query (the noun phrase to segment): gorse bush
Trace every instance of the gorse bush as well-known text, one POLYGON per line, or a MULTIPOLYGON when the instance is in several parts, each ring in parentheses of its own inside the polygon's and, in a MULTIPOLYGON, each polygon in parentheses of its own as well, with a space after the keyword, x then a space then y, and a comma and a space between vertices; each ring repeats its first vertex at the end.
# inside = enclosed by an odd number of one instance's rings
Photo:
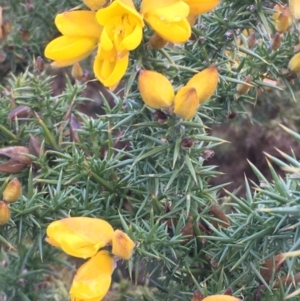
MULTIPOLYGON (((266 98, 268 91, 288 91, 292 103, 296 98, 293 91, 299 64, 297 55, 299 32, 297 28, 298 4, 292 0, 289 6, 276 1, 138 1, 67 1, 42 3, 38 1, 0 1, 2 12, 1 30, 0 145, 1 164, 0 238, 1 244, 0 288, 2 300, 52 300, 95 301, 104 298, 115 300, 191 300, 195 301, 276 300, 299 300, 299 184, 299 163, 294 153, 287 154, 280 152, 278 158, 267 154, 272 180, 268 179, 250 162, 259 184, 251 183, 245 178, 246 195, 240 198, 226 188, 227 183, 217 186, 210 185, 210 179, 219 175, 218 169, 210 163, 214 148, 228 142, 208 134, 209 126, 224 119, 244 116, 262 94, 266 98), (49 63, 59 67, 72 65, 71 70, 64 72, 54 70, 49 63), (275 172, 274 165, 284 168, 286 175, 281 177, 275 172), (226 197, 220 197, 220 191, 225 189, 226 197), (123 29, 117 35, 115 26, 123 29), (77 64, 84 58, 83 68, 77 64)), ((298 133, 283 126, 284 130, 299 142, 298 133)), ((234 161, 240 154, 232 154, 234 161)))

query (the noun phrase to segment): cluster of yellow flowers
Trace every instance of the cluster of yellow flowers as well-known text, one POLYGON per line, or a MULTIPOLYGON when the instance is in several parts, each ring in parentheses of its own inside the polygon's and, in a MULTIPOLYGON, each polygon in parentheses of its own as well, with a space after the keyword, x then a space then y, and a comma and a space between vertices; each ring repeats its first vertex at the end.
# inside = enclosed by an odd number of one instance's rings
POLYGON ((52 245, 60 248, 69 255, 85 259, 91 258, 79 268, 74 278, 70 291, 71 301, 99 301, 104 297, 109 289, 111 282, 111 276, 115 266, 115 261, 113 255, 119 258, 127 260, 131 258, 133 250, 135 246, 134 242, 123 232, 119 230, 114 231, 109 223, 101 219, 85 217, 71 217, 55 221, 50 224, 47 229, 47 236, 46 241, 52 245), (108 245, 112 245, 111 254, 108 250, 100 250, 108 245))
POLYGON ((193 76, 187 83, 185 86, 181 87, 175 95, 172 85, 168 79, 161 74, 154 71, 144 70, 139 73, 138 84, 142 99, 147 106, 156 109, 167 109, 179 117, 188 120, 194 117, 200 104, 204 102, 209 98, 210 98, 217 88, 218 78, 219 77, 217 69, 215 66, 211 66, 193 76))
POLYGON ((115 0, 105 6, 107 1, 99 0, 84 0, 84 3, 92 10, 75 10, 62 13, 57 15, 55 19, 55 23, 62 36, 55 39, 48 44, 45 50, 45 56, 54 61, 52 66, 61 67, 72 65, 89 56, 94 50, 98 46, 97 54, 95 58, 93 67, 95 75, 104 86, 109 87, 115 87, 124 75, 128 66, 129 60, 129 52, 137 48, 141 42, 143 37, 144 20, 149 25, 162 40, 168 41, 174 43, 184 43, 190 38, 191 32, 191 25, 199 14, 205 13, 216 7, 221 0, 143 0, 141 3, 140 12, 137 11, 132 0, 115 0))
MULTIPOLYGON (((283 5, 276 4, 274 7, 275 12, 273 15, 274 22, 276 30, 280 33, 283 33, 287 31, 292 26, 293 22, 294 19, 299 20, 300 18, 300 8, 299 1, 297 0, 290 0, 288 6, 287 4, 283 5)), ((300 54, 299 52, 293 56, 289 62, 288 66, 291 71, 296 72, 300 72, 300 54)), ((300 44, 298 48, 299 50, 300 44)))

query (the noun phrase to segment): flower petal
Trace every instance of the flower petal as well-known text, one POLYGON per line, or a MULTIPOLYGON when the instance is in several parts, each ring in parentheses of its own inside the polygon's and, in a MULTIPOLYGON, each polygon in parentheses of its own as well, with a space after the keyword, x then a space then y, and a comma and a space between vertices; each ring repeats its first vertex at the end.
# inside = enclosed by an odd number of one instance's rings
POLYGON ((172 105, 174 98, 174 91, 171 83, 166 77, 159 73, 154 71, 146 70, 141 70, 138 79, 138 85, 141 96, 145 104, 150 107, 156 109, 168 108, 172 105))
POLYGON ((107 1, 108 0, 83 0, 84 4, 93 11, 95 11, 99 9, 105 5, 107 1))
POLYGON ((178 22, 167 22, 154 15, 150 15, 146 14, 145 17, 146 20, 155 31, 164 39, 170 42, 175 43, 181 43, 186 42, 189 38, 191 34, 191 28, 186 18, 178 22))
POLYGON ((208 12, 217 6, 220 2, 220 0, 182 0, 189 5, 190 10, 190 14, 195 15, 203 14, 204 13, 208 12))
POLYGON ((57 61, 72 60, 76 59, 79 57, 84 58, 88 56, 93 50, 96 45, 97 45, 98 39, 94 38, 82 37, 70 37, 62 36, 53 40, 46 46, 45 51, 45 56, 50 59, 57 61))
POLYGON ((135 246, 134 242, 131 240, 127 234, 119 230, 115 230, 114 235, 112 242, 112 253, 117 256, 123 259, 127 260, 131 258, 133 250, 135 246))
POLYGON ((288 66, 290 70, 292 70, 294 72, 300 72, 300 53, 298 53, 294 55, 289 62, 288 66))
POLYGON ((218 72, 217 67, 213 66, 207 68, 193 76, 188 82, 186 85, 188 87, 192 87, 196 89, 198 98, 200 104, 204 102, 212 96, 215 91, 217 87, 218 81, 218 72))
POLYGON ((121 17, 125 15, 129 15, 135 18, 140 24, 142 26, 144 25, 142 16, 137 12, 133 3, 132 0, 115 0, 112 4, 105 8, 99 10, 96 15, 97 20, 100 25, 105 26, 112 18, 117 17, 121 18, 121 17))
POLYGON ((167 7, 177 3, 182 2, 181 0, 163 0, 165 1, 159 0, 143 0, 141 4, 141 13, 144 14, 151 11, 165 7, 167 7))
POLYGON ((122 48, 120 49, 133 50, 138 47, 141 42, 143 33, 142 28, 141 26, 135 26, 133 30, 132 30, 130 34, 125 34, 125 38, 122 41, 120 46, 122 48))
POLYGON ((107 87, 112 87, 118 84, 118 83, 124 75, 128 66, 129 58, 129 52, 125 53, 123 57, 119 58, 114 54, 115 50, 114 49, 108 53, 102 48, 95 59, 93 68, 96 76, 103 85, 107 87))
POLYGON ((195 88, 191 87, 183 86, 177 93, 174 100, 174 113, 178 116, 186 120, 192 119, 195 115, 199 106, 199 103, 197 93, 195 88))
POLYGON ((99 38, 101 34, 102 28, 98 23, 96 17, 96 13, 89 11, 69 11, 57 15, 55 19, 55 23, 57 28, 63 35, 71 37, 81 37, 79 36, 86 37, 99 38))
POLYGON ((48 227, 47 230, 48 241, 55 246, 59 246, 68 254, 76 257, 87 258, 96 254, 99 249, 111 242, 114 232, 110 224, 103 220, 94 218, 82 217, 72 217, 52 222, 48 227))
POLYGON ((209 296, 203 299, 202 301, 241 301, 241 300, 235 297, 228 295, 211 295, 213 296, 209 296))
POLYGON ((98 252, 95 256, 90 259, 79 268, 74 278, 70 291, 71 299, 74 300, 101 300, 106 294, 109 289, 111 282, 111 275, 114 269, 114 263, 113 259, 107 251, 103 250, 98 252))

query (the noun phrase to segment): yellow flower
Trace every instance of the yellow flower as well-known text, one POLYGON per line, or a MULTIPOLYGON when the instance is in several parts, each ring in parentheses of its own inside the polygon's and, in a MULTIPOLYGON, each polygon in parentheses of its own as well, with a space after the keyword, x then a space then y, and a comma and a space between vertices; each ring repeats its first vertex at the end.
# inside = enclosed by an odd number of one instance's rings
POLYGON ((211 295, 213 296, 209 296, 203 299, 202 301, 241 301, 241 300, 232 296, 226 295, 211 295))
POLYGON ((4 224, 8 223, 8 222, 10 218, 10 210, 8 206, 5 202, 1 201, 0 202, 0 225, 4 225, 4 224))
POLYGON ((142 99, 146 105, 152 108, 157 109, 167 108, 171 106, 173 102, 174 98, 174 91, 172 85, 168 79, 160 73, 153 71, 145 70, 141 70, 138 79, 138 85, 142 99))
POLYGON ((195 115, 199 106, 199 103, 197 93, 195 88, 191 87, 183 86, 177 93, 174 100, 174 113, 178 116, 187 120, 192 119, 195 115))
POLYGON ((188 87, 192 87, 196 89, 198 98, 200 104, 204 102, 211 97, 214 93, 217 87, 218 81, 218 71, 216 66, 212 66, 208 68, 207 68, 193 76, 188 82, 186 85, 188 87))
POLYGON ((276 29, 277 31, 282 33, 283 32, 287 31, 292 24, 292 16, 289 7, 286 5, 282 6, 278 4, 277 3, 274 7, 274 11, 275 9, 276 11, 273 15, 274 20, 276 29))
POLYGON ((107 0, 83 0, 83 1, 87 7, 91 9, 93 11, 95 11, 99 9, 104 6, 107 2, 107 0))
POLYGON ((137 12, 132 1, 133 0, 116 0, 106 8, 101 9, 97 12, 96 17, 99 24, 103 26, 103 29, 100 40, 101 48, 107 51, 111 51, 112 49, 116 49, 118 58, 122 58, 126 55, 128 51, 133 50, 138 47, 141 42, 142 38, 142 29, 144 25, 143 19, 141 15, 137 12))
POLYGON ((55 39, 48 44, 45 49, 45 56, 54 61, 52 64, 57 67, 62 67, 71 65, 87 57, 95 48, 98 43, 102 28, 97 22, 95 12, 87 11, 71 11, 56 15, 55 22, 57 28, 63 35, 55 39))
POLYGON ((156 32, 160 36, 164 39, 170 42, 177 43, 181 43, 186 42, 189 38, 191 34, 191 30, 187 17, 189 13, 189 6, 184 2, 180 0, 170 0, 166 1, 158 0, 143 0, 141 4, 141 12, 144 17, 146 21, 156 32))
POLYGON ((291 71, 296 72, 300 72, 300 52, 296 54, 291 58, 291 60, 289 62, 288 66, 291 71))
POLYGON ((104 86, 109 87, 116 86, 121 79, 125 73, 128 65, 129 59, 129 53, 127 52, 122 58, 118 58, 116 50, 114 49, 107 51, 101 48, 100 48, 98 53, 95 59, 94 66, 94 72, 96 76, 101 82, 104 86))
POLYGON ((71 217, 52 222, 47 228, 47 242, 57 247, 59 247, 68 254, 76 257, 87 258, 95 255, 99 249, 111 243, 114 233, 114 231, 110 224, 103 220, 94 218, 84 217, 71 217))
POLYGON ((21 194, 22 187, 20 181, 16 178, 14 178, 8 183, 3 192, 3 200, 8 203, 12 203, 17 201, 19 198, 21 194))
POLYGON ((103 299, 109 289, 111 282, 111 275, 114 269, 114 263, 113 259, 107 251, 101 249, 95 256, 91 258, 79 268, 74 278, 70 291, 71 301, 99 301, 103 299))
POLYGON ((127 260, 131 258, 133 250, 135 246, 134 242, 131 240, 127 234, 119 230, 115 230, 112 242, 112 253, 117 256, 123 259, 127 260))
POLYGON ((295 19, 300 19, 300 9, 299 0, 290 0, 289 2, 290 10, 292 14, 295 19))
POLYGON ((217 6, 220 2, 220 0, 182 0, 186 3, 187 3, 190 9, 190 15, 197 15, 202 14, 208 12, 217 6))

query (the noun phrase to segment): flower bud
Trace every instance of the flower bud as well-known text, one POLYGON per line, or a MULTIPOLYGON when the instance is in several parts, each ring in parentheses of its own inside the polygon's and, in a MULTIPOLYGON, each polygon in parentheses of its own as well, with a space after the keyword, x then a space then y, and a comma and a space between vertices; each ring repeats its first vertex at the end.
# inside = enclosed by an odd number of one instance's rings
POLYGON ((117 256, 123 259, 127 260, 131 258, 133 250, 135 246, 134 242, 130 239, 128 235, 120 230, 116 230, 115 229, 114 234, 112 241, 112 253, 117 256))
POLYGON ((0 225, 4 225, 5 224, 9 221, 10 217, 10 210, 8 206, 5 202, 1 201, 0 202, 0 225))
POLYGON ((251 76, 249 75, 247 75, 244 79, 245 83, 241 84, 238 84, 236 89, 237 93, 237 96, 239 96, 247 93, 248 91, 252 86, 253 85, 250 85, 251 80, 251 76))
POLYGON ((291 71, 296 72, 300 72, 300 52, 298 53, 292 57, 290 61, 289 62, 288 67, 291 71))
POLYGON ((172 85, 168 79, 160 73, 153 71, 145 70, 141 70, 138 79, 138 86, 143 100, 146 105, 152 108, 157 109, 167 108, 171 106, 173 102, 174 96, 174 91, 172 85))
POLYGON ((272 50, 275 51, 279 48, 280 48, 281 44, 281 37, 280 33, 277 32, 277 34, 276 32, 272 41, 271 46, 272 50))
POLYGON ((178 116, 182 118, 187 120, 192 119, 195 115, 199 106, 199 103, 196 90, 195 88, 191 87, 183 86, 177 93, 174 100, 174 113, 178 116))
POLYGON ((80 63, 76 62, 78 63, 73 64, 71 72, 73 78, 76 80, 80 81, 83 77, 83 71, 80 65, 80 63))
POLYGON ((293 18, 298 19, 300 19, 300 9, 299 0, 290 0, 289 3, 290 10, 293 17, 293 18))
POLYGON ((3 192, 3 200, 8 203, 12 203, 17 201, 19 198, 21 194, 22 187, 20 182, 16 177, 9 182, 3 192))
POLYGON ((288 29, 292 24, 292 16, 289 7, 286 5, 282 6, 278 4, 276 4, 273 9, 277 11, 273 14, 273 16, 276 30, 281 33, 287 31, 288 29))
POLYGON ((250 49, 254 47, 256 43, 256 34, 255 32, 251 32, 247 39, 247 42, 248 46, 250 49))
POLYGON ((217 68, 216 66, 212 66, 208 68, 207 68, 193 76, 188 82, 185 87, 192 87, 196 89, 199 103, 201 104, 205 102, 207 100, 213 95, 217 87, 218 81, 218 77, 219 77, 217 68))

